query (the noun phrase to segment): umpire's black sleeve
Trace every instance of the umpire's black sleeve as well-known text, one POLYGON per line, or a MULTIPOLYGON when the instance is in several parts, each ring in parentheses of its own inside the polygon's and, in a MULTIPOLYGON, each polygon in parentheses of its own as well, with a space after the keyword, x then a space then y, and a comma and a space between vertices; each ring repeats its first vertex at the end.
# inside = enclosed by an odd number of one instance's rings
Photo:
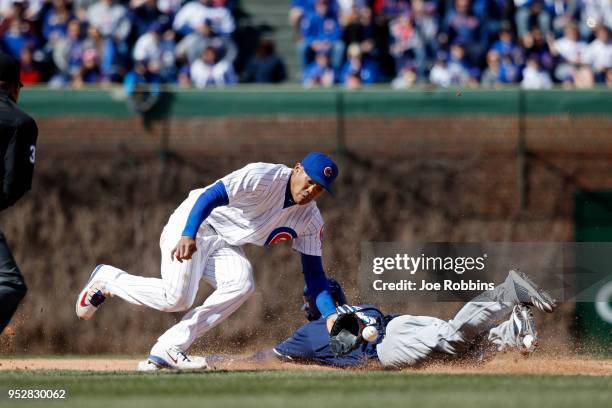
POLYGON ((38 129, 34 120, 28 117, 15 128, 14 133, 7 146, 4 156, 4 173, 2 189, 0 197, 0 211, 12 205, 31 189, 32 179, 36 154, 36 142, 38 134, 38 129))

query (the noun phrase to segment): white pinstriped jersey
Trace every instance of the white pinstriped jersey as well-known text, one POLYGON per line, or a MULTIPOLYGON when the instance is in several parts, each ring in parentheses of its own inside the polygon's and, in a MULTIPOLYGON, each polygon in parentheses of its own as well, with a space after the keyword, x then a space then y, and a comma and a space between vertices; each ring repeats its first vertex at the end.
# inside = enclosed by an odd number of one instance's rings
MULTIPOLYGON (((322 245, 323 219, 314 201, 304 205, 294 205, 284 208, 286 189, 292 169, 282 164, 252 163, 243 168, 235 171, 221 179, 229 199, 229 204, 215 208, 200 227, 198 234, 202 233, 207 224, 213 227, 221 238, 232 245, 254 244, 260 246, 265 246, 288 240, 293 240, 293 249, 307 255, 322 256, 322 245)), ((188 198, 177 208, 170 218, 168 225, 175 231, 182 230, 195 203, 206 188, 191 191, 188 198)))

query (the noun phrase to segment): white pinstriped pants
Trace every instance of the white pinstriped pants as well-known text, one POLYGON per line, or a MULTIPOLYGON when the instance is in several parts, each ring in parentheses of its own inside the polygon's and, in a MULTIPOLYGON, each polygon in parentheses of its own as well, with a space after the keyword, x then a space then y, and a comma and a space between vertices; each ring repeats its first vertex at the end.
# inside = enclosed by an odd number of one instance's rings
POLYGON ((166 312, 175 312, 187 310, 193 305, 202 277, 216 290, 201 305, 192 309, 175 325, 158 338, 159 342, 167 346, 177 346, 185 351, 198 338, 225 319, 241 306, 254 291, 254 285, 251 265, 241 248, 227 244, 208 227, 201 228, 196 238, 197 250, 191 260, 180 262, 171 260, 170 254, 180 238, 180 232, 173 231, 166 226, 159 241, 162 255, 161 268, 161 279, 131 275, 111 266, 104 266, 98 275, 106 282, 107 289, 112 296, 117 296, 133 304, 142 305, 166 312))

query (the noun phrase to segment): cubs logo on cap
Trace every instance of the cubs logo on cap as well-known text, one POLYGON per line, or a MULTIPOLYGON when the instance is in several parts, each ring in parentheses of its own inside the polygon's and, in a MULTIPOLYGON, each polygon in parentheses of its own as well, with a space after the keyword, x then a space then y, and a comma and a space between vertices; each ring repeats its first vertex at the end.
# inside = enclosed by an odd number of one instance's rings
POLYGON ((302 161, 302 166, 309 177, 324 188, 329 192, 332 193, 331 186, 334 181, 337 177, 339 172, 338 167, 334 161, 331 158, 324 154, 319 152, 310 152, 302 161))

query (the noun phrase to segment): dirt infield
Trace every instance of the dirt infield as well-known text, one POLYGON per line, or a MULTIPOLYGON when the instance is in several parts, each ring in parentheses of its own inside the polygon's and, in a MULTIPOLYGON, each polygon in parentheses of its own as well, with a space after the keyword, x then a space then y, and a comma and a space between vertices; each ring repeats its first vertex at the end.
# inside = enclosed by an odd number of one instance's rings
MULTIPOLYGON (((410 369, 404 370, 409 372, 455 374, 519 374, 612 376, 612 359, 596 359, 587 357, 571 356, 559 358, 547 355, 539 355, 526 358, 515 354, 498 355, 493 360, 477 365, 470 364, 438 363, 419 369, 410 369)), ((17 358, 13 359, 0 359, 0 370, 73 370, 96 371, 134 371, 139 360, 131 358, 17 358)), ((252 364, 241 362, 235 362, 217 365, 219 369, 232 370, 255 370, 259 369, 288 370, 334 370, 333 368, 313 365, 301 365, 277 362, 261 364, 252 364)))

